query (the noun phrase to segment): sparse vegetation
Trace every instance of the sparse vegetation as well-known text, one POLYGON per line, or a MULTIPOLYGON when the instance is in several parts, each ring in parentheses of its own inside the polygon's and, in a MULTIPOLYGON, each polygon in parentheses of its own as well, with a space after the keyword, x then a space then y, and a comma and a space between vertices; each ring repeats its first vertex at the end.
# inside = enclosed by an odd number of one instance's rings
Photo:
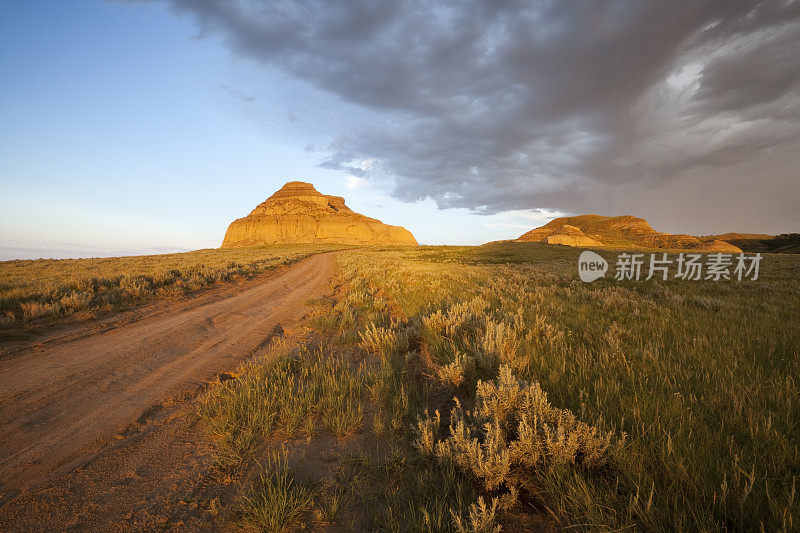
POLYGON ((175 254, 89 259, 39 260, 0 261, 0 327, 8 327, 48 319, 54 319, 81 311, 94 315, 124 309, 158 297, 173 297, 221 282, 246 279, 274 268, 294 262, 314 253, 342 247, 319 245, 276 245, 256 248, 202 250, 175 254))
POLYGON ((795 493, 800 460, 800 399, 798 359, 800 311, 793 303, 800 292, 800 263, 790 256, 768 256, 757 282, 668 281, 624 282, 606 279, 588 285, 576 280, 577 251, 534 244, 472 248, 442 247, 402 251, 370 249, 348 251, 337 256, 344 285, 334 302, 319 302, 313 328, 326 339, 320 348, 253 365, 239 378, 210 395, 204 416, 224 449, 238 439, 251 443, 225 456, 244 457, 276 432, 246 429, 271 427, 264 412, 301 417, 299 422, 285 421, 275 427, 304 427, 303 416, 315 420, 313 433, 284 432, 299 442, 337 434, 357 449, 389 445, 392 453, 356 452, 340 456, 333 471, 324 472, 313 501, 318 514, 335 524, 385 530, 474 531, 515 530, 520 515, 538 515, 556 525, 581 529, 694 530, 795 530, 800 506, 795 493), (323 421, 332 404, 320 399, 335 394, 352 418, 344 432, 323 421), (302 390, 318 391, 298 403, 284 398, 306 394, 302 390), (338 369, 323 380, 313 367, 338 369))

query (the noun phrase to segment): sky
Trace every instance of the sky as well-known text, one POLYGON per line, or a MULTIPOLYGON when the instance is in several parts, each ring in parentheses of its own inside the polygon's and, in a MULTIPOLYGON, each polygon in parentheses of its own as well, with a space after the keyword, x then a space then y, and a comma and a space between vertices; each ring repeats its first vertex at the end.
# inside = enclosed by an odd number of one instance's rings
POLYGON ((228 223, 245 215, 287 181, 310 181, 321 193, 343 196, 353 210, 409 229, 421 244, 474 244, 515 237, 558 216, 587 213, 643 216, 658 230, 699 235, 729 232, 780 233, 800 230, 800 2, 675 1, 475 2, 258 2, 250 0, 0 1, 0 258, 78 257, 159 253, 219 246, 228 223))

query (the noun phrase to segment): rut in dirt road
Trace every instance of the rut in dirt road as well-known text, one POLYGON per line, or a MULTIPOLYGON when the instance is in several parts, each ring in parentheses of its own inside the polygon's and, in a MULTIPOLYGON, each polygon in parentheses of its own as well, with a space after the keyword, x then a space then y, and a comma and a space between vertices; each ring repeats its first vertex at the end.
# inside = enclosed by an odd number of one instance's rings
POLYGON ((106 332, 37 349, 32 347, 0 363, 0 505, 86 462, 120 438, 120 433, 167 401, 197 390, 199 385, 223 371, 229 371, 266 341, 277 327, 297 321, 305 312, 304 301, 322 295, 329 287, 334 271, 332 254, 322 254, 305 259, 283 273, 225 299, 204 304, 200 298, 197 307, 164 312, 106 332))

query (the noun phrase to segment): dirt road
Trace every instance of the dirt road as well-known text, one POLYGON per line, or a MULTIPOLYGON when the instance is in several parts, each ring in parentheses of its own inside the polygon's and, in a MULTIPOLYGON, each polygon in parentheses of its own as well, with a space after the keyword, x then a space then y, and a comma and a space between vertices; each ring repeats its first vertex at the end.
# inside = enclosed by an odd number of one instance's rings
POLYGON ((284 272, 236 291, 222 287, 219 294, 208 294, 130 323, 96 334, 29 347, 0 362, 0 527, 47 528, 45 521, 56 527, 91 528, 115 523, 110 517, 133 519, 127 526, 144 526, 135 509, 146 500, 153 515, 153 498, 180 499, 178 493, 194 490, 195 461, 207 461, 208 449, 199 452, 185 423, 171 423, 179 412, 182 400, 195 394, 204 383, 222 372, 235 370, 239 363, 259 350, 277 331, 298 321, 305 312, 304 302, 329 290, 334 271, 332 254, 322 254, 305 259, 284 272))

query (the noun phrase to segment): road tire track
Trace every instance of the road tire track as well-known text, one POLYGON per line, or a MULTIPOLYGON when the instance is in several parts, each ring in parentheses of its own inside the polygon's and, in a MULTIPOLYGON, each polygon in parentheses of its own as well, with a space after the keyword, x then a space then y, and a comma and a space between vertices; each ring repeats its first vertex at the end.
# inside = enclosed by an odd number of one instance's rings
MULTIPOLYGON (((113 503, 100 488, 112 482, 129 478, 134 463, 134 479, 151 464, 159 462, 159 449, 167 456, 176 443, 169 439, 190 439, 183 429, 158 427, 177 411, 163 408, 185 397, 222 372, 234 370, 246 357, 259 350, 280 329, 297 322, 308 311, 303 302, 329 292, 334 275, 333 254, 319 254, 299 262, 280 274, 222 299, 181 306, 103 332, 18 351, 14 356, 0 361, 0 526, 25 529, 47 528, 48 521, 62 529, 107 523, 88 519, 93 512, 114 516, 125 506, 125 498, 113 503), (117 457, 113 460, 97 459, 105 454, 117 457), (46 516, 35 517, 37 510, 46 516)), ((185 463, 188 442, 184 442, 183 455, 171 458, 178 463, 185 463)), ((190 460, 181 466, 188 476, 194 475, 190 460)), ((172 488, 181 485, 180 475, 170 482, 172 488)), ((165 478, 175 477, 176 472, 164 472, 165 478)))

